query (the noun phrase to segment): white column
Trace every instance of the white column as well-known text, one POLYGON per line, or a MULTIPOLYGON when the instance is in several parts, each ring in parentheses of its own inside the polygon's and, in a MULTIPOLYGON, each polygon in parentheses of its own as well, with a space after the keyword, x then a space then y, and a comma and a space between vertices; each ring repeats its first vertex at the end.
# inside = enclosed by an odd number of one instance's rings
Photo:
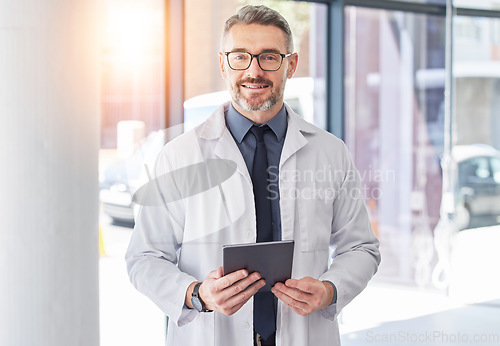
POLYGON ((94 0, 37 1, 33 0, 0 0, 0 305, 0 345, 13 346, 35 345, 40 346, 99 345, 98 285, 98 198, 99 86, 98 2, 94 0))

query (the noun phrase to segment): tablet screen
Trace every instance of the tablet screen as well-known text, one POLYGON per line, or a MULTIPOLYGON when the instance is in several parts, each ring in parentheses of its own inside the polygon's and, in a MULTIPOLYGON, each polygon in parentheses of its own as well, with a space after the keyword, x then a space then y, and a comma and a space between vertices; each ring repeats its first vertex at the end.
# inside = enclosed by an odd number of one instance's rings
POLYGON ((268 242, 244 244, 228 245, 223 246, 223 276, 241 269, 245 269, 250 273, 259 272, 266 281, 266 285, 261 288, 260 291, 270 291, 276 282, 284 282, 291 277, 293 260, 294 240, 282 241, 268 242))

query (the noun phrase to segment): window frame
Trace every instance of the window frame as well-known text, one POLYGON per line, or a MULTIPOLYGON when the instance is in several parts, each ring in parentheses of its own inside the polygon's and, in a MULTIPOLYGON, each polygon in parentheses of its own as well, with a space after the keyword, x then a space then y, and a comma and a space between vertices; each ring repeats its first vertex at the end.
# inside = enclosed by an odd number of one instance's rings
MULTIPOLYGON (((493 18, 500 18, 500 11, 474 8, 453 7, 453 0, 446 0, 447 4, 430 4, 407 1, 387 0, 303 0, 307 2, 327 4, 328 8, 327 43, 328 60, 327 65, 326 96, 326 129, 341 139, 345 139, 345 88, 344 84, 345 68, 345 59, 344 55, 345 49, 345 6, 352 6, 407 12, 447 17, 450 16, 450 24, 447 30, 452 29, 452 20, 454 16, 488 17, 493 18)), ((446 49, 450 57, 453 49, 453 43, 451 42, 446 49)), ((450 80, 450 89, 452 75, 450 71, 447 75, 450 80)))

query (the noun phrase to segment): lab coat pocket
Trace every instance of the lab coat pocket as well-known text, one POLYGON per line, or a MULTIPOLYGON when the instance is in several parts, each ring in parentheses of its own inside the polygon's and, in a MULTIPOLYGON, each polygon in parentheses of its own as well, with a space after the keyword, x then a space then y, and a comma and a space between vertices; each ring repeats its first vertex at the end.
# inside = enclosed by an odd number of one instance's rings
POLYGON ((194 320, 180 327, 176 326, 174 321, 169 320, 167 331, 167 345, 196 345, 217 346, 214 341, 215 337, 215 326, 214 319, 215 321, 214 313, 199 313, 194 320))
POLYGON ((298 201, 298 213, 300 232, 301 252, 328 251, 329 246, 332 215, 331 203, 325 203, 324 201, 315 199, 302 199, 298 201))

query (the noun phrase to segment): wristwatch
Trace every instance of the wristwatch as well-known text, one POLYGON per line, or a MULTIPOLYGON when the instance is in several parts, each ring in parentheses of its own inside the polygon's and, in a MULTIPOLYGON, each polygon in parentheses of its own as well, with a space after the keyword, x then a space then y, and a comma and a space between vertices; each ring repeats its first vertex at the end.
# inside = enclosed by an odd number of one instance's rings
POLYGON ((194 308, 199 312, 212 312, 212 310, 208 310, 205 305, 205 304, 199 295, 199 287, 201 286, 201 282, 200 282, 195 285, 195 286, 192 293, 191 301, 193 305, 194 308))

